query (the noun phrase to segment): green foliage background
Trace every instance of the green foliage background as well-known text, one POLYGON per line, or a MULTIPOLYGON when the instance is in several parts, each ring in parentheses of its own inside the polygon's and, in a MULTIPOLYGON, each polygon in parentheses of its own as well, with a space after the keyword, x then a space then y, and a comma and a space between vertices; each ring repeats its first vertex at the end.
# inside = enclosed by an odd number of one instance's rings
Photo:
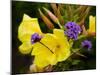
MULTIPOLYGON (((39 23, 41 28, 43 32, 52 32, 52 31, 48 29, 41 19, 39 14, 38 9, 39 8, 45 7, 52 11, 54 11, 51 8, 49 3, 45 3, 33 2, 27 2, 12 1, 11 12, 12 10, 11 16, 12 14, 12 26, 11 24, 12 31, 11 29, 12 35, 12 65, 11 63, 12 67, 12 73, 28 73, 28 70, 31 63, 32 65, 32 61, 30 61, 34 58, 29 55, 23 55, 19 52, 18 48, 21 43, 18 39, 18 27, 20 24, 22 20, 23 16, 24 12, 25 13, 34 18, 39 18, 39 23)), ((96 38, 90 37, 86 37, 88 38, 83 38, 79 40, 75 41, 75 42, 73 46, 73 48, 77 48, 79 47, 82 40, 87 39, 91 40, 93 45, 93 46, 90 52, 89 53, 86 49, 82 49, 81 52, 88 58, 81 57, 74 54, 72 57, 65 61, 59 63, 53 67, 53 71, 67 71, 82 70, 96 69, 96 38)), ((88 16, 91 15, 96 16, 96 6, 90 6, 92 7, 89 14, 86 19, 85 23, 86 25, 87 30, 88 28, 88 16)), ((74 6, 80 6, 78 5, 71 5, 74 6)), ((66 5, 68 5, 67 3, 66 5)))

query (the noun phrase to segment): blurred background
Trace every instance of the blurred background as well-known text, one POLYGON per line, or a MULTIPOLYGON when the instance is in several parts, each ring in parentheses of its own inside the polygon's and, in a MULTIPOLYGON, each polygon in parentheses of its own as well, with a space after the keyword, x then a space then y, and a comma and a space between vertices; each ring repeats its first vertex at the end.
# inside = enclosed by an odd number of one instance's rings
MULTIPOLYGON (((40 27, 42 31, 42 32, 46 33, 44 32, 51 32, 52 34, 52 30, 48 29, 48 28, 42 20, 41 18, 38 10, 40 8, 41 10, 43 6, 44 7, 48 8, 51 12, 55 13, 50 3, 46 3, 32 2, 16 1, 12 1, 11 11, 12 19, 11 17, 12 21, 12 26, 11 24, 12 31, 11 29, 12 35, 12 51, 11 49, 12 55, 12 64, 11 62, 12 68, 11 67, 12 71, 13 74, 17 73, 15 74, 22 73, 28 73, 29 67, 32 63, 32 61, 30 61, 34 58, 29 55, 24 55, 19 52, 18 48, 21 44, 21 43, 18 39, 18 27, 20 24, 22 20, 23 16, 23 14, 25 14, 29 15, 29 16, 34 18, 38 18, 40 27)), ((81 51, 86 57, 86 58, 75 55, 72 56, 72 57, 65 61, 61 63, 59 63, 53 67, 53 71, 55 72, 60 71, 70 71, 81 70, 85 70, 96 69, 96 38, 92 37, 86 37, 88 38, 83 38, 74 42, 76 43, 73 46, 73 48, 75 48, 79 47, 81 41, 85 39, 88 39, 92 41, 93 46, 91 50, 91 51, 87 52, 89 51, 82 49, 81 51)), ((79 23, 80 21, 81 23, 80 15, 76 15, 80 13, 78 12, 75 11, 75 15, 73 15, 74 11, 75 10, 71 10, 72 12, 67 12, 65 11, 70 10, 70 7, 69 9, 66 8, 70 6, 74 9, 75 9, 81 6, 87 7, 88 6, 81 5, 62 4, 57 4, 57 6, 62 6, 61 10, 60 11, 62 15, 60 18, 60 21, 63 26, 66 22, 71 21, 75 21, 79 23), (65 9, 62 9, 63 8, 65 9), (77 18, 77 21, 76 20, 77 18)), ((89 15, 97 16, 96 15, 96 6, 90 6, 88 7, 92 7, 91 8, 85 19, 85 22, 84 23, 86 27, 87 30, 89 26, 88 27, 89 19, 89 15)), ((55 27, 58 28, 56 24, 54 22, 55 27)), ((85 10, 82 14, 84 15, 85 10)), ((55 15, 57 16, 56 13, 55 15)))

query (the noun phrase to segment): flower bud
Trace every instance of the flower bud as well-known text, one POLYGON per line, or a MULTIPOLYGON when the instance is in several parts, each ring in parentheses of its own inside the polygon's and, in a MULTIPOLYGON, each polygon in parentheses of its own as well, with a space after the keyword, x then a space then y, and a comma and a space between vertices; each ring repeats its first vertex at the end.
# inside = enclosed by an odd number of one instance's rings
POLYGON ((94 20, 96 20, 95 16, 90 15, 89 18, 89 29, 86 31, 88 31, 88 35, 91 36, 96 36, 96 21, 94 20))
POLYGON ((30 68, 29 69, 31 73, 33 72, 37 72, 37 69, 35 64, 30 65, 30 68))
POLYGON ((41 15, 42 19, 49 29, 53 29, 54 27, 53 23, 44 15, 40 9, 39 8, 40 17, 41 15))
POLYGON ((48 14, 52 20, 53 21, 57 24, 59 23, 59 21, 57 17, 50 11, 44 7, 43 8, 48 14))
POLYGON ((43 72, 44 70, 43 69, 38 67, 36 64, 32 64, 32 66, 31 64, 29 69, 31 73, 34 72, 43 72))

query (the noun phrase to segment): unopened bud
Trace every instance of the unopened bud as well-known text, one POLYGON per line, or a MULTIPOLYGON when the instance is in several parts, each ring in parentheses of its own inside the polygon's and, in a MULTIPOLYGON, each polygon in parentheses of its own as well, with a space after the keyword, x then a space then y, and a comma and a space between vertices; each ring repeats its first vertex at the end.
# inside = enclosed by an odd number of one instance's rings
POLYGON ((33 65, 30 65, 30 72, 32 73, 33 72, 37 72, 37 68, 35 64, 31 64, 33 65))
POLYGON ((31 73, 34 72, 44 72, 44 69, 43 68, 39 68, 36 64, 32 64, 32 66, 31 64, 29 69, 31 73))
POLYGON ((41 15, 42 19, 49 29, 53 29, 54 27, 53 23, 44 15, 40 9, 39 8, 40 17, 41 15))
POLYGON ((59 21, 57 17, 50 11, 44 7, 43 8, 48 14, 53 21, 57 24, 59 23, 59 21))

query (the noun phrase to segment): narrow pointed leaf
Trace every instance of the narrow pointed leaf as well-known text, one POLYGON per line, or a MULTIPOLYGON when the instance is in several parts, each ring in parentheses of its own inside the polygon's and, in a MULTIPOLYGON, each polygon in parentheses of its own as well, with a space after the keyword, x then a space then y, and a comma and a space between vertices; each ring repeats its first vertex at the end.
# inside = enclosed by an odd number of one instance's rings
POLYGON ((68 19, 70 22, 72 19, 73 14, 72 9, 70 5, 67 6, 67 7, 68 19))
POLYGON ((79 19, 80 21, 79 20, 79 25, 81 25, 88 15, 91 8, 89 6, 85 11, 80 17, 79 19))
POLYGON ((76 52, 76 54, 82 57, 87 58, 86 56, 78 52, 76 52))
POLYGON ((80 13, 80 12, 83 8, 83 6, 79 6, 76 10, 75 8, 74 14, 80 13))
POLYGON ((58 6, 57 12, 57 16, 60 21, 61 24, 64 25, 64 21, 60 11, 60 8, 58 6))
POLYGON ((84 15, 83 14, 86 10, 88 6, 83 6, 79 13, 79 17, 80 15, 84 15))
POLYGON ((53 10, 55 15, 57 16, 57 5, 55 3, 51 3, 51 6, 53 10))
POLYGON ((85 19, 89 13, 90 9, 90 7, 89 7, 84 11, 86 12, 83 12, 80 18, 81 19, 85 19))

